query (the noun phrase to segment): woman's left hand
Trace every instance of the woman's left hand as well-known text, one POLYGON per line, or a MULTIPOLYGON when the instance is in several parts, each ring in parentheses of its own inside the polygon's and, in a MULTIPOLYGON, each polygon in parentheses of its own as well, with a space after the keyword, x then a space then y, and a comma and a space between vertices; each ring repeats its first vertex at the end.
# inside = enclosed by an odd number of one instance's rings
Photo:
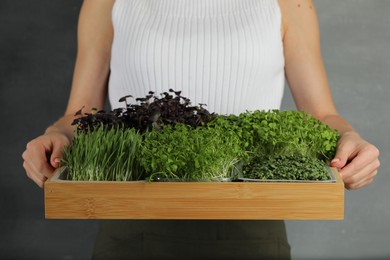
POLYGON ((359 134, 353 131, 343 133, 339 140, 335 157, 331 162, 331 166, 334 167, 341 168, 340 173, 343 179, 346 189, 352 190, 361 188, 371 183, 377 174, 380 165, 379 156, 379 150, 373 145, 362 139, 359 134))

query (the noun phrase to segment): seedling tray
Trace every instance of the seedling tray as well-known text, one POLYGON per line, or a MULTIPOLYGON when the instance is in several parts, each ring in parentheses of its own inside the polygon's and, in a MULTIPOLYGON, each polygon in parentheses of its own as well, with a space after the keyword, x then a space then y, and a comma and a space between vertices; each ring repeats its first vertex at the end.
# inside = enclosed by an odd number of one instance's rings
POLYGON ((46 181, 44 189, 45 197, 45 217, 49 219, 191 219, 258 220, 338 220, 344 218, 344 186, 341 177, 335 168, 330 168, 334 180, 327 182, 284 182, 278 181, 266 182, 262 181, 256 182, 148 182, 144 181, 130 182, 74 181, 64 180, 66 168, 60 168, 55 173, 52 178, 46 181))

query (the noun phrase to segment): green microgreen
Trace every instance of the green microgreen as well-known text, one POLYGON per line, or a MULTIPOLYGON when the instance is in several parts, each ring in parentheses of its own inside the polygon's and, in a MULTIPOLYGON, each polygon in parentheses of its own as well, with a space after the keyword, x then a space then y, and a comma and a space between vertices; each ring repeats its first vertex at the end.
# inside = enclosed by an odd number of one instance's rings
POLYGON ((222 128, 216 127, 211 128, 207 127, 201 127, 195 128, 182 124, 176 124, 175 126, 167 125, 158 130, 153 130, 145 134, 140 160, 141 164, 149 175, 149 180, 155 180, 159 179, 189 181, 216 181, 231 177, 232 173, 235 169, 241 149, 239 144, 240 142, 236 135, 226 134, 222 128))
POLYGON ((160 179, 179 181, 215 181, 230 177, 242 167, 244 176, 248 178, 319 179, 324 179, 324 165, 334 156, 339 135, 336 131, 307 113, 295 111, 282 111, 278 110, 246 112, 239 115, 218 115, 207 111, 203 104, 192 106, 190 100, 182 96, 180 91, 171 90, 158 97, 151 91, 146 97, 134 99, 138 104, 129 103, 130 95, 124 97, 119 100, 125 103, 126 108, 118 108, 108 112, 94 110, 83 115, 82 110, 78 111, 73 124, 77 125, 77 133, 71 146, 65 149, 63 163, 68 169, 69 176, 73 180, 132 180, 147 179, 151 181, 160 179))
POLYGON ((71 180, 98 181, 120 181, 139 180, 144 178, 143 171, 138 162, 137 153, 139 152, 142 141, 142 136, 134 129, 122 129, 117 127, 108 129, 103 125, 94 129, 94 131, 78 131, 72 142, 71 146, 65 149, 62 161, 68 170, 68 175, 71 180))
POLYGON ((293 155, 289 155, 271 154, 273 155, 262 156, 253 158, 250 164, 244 166, 243 171, 243 177, 251 179, 270 180, 289 180, 312 181, 329 180, 330 178, 329 174, 323 161, 316 158, 299 154, 293 155))
POLYGON ((296 111, 282 111, 278 110, 264 111, 258 111, 241 113, 239 116, 232 115, 228 116, 219 116, 212 124, 218 125, 224 128, 228 131, 230 130, 235 131, 242 141, 242 148, 250 153, 256 155, 278 154, 289 155, 300 154, 317 158, 328 162, 334 155, 339 134, 328 126, 307 113, 296 111))

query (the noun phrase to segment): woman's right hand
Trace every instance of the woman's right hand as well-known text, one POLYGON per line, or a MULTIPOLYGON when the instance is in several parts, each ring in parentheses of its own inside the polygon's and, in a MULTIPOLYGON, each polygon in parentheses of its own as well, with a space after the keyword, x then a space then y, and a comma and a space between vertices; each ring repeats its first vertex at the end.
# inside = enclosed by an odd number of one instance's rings
POLYGON ((27 144, 26 149, 22 155, 24 161, 23 166, 25 170, 28 177, 36 183, 39 187, 43 188, 44 183, 48 178, 52 176, 54 170, 58 168, 60 164, 60 160, 62 156, 64 147, 69 146, 70 142, 69 138, 64 134, 60 132, 50 132, 36 138, 31 141, 27 144))

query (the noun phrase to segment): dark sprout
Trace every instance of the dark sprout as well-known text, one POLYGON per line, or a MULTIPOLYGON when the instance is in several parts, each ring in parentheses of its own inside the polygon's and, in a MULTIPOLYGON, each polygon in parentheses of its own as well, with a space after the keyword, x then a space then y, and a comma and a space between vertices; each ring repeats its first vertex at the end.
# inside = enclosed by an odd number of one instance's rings
POLYGON ((166 92, 161 93, 160 98, 154 95, 154 91, 149 91, 147 97, 136 98, 137 104, 131 104, 127 103, 127 99, 134 96, 128 95, 120 98, 118 102, 125 102, 126 108, 118 108, 108 112, 101 110, 96 112, 96 110, 91 113, 85 113, 82 117, 82 108, 75 114, 80 116, 73 121, 72 125, 77 125, 77 129, 81 131, 92 131, 97 127, 104 124, 109 130, 113 127, 134 128, 142 132, 149 130, 153 128, 160 129, 162 125, 181 123, 186 124, 195 128, 200 125, 204 125, 214 119, 216 115, 210 113, 204 108, 205 104, 199 104, 199 106, 191 106, 190 99, 181 96, 181 91, 176 91, 169 89, 170 93, 166 92), (172 92, 174 96, 170 94, 172 92))
POLYGON ((132 97, 134 96, 131 95, 127 95, 125 96, 120 98, 119 101, 120 102, 125 102, 126 106, 127 107, 128 107, 127 98, 132 97))

